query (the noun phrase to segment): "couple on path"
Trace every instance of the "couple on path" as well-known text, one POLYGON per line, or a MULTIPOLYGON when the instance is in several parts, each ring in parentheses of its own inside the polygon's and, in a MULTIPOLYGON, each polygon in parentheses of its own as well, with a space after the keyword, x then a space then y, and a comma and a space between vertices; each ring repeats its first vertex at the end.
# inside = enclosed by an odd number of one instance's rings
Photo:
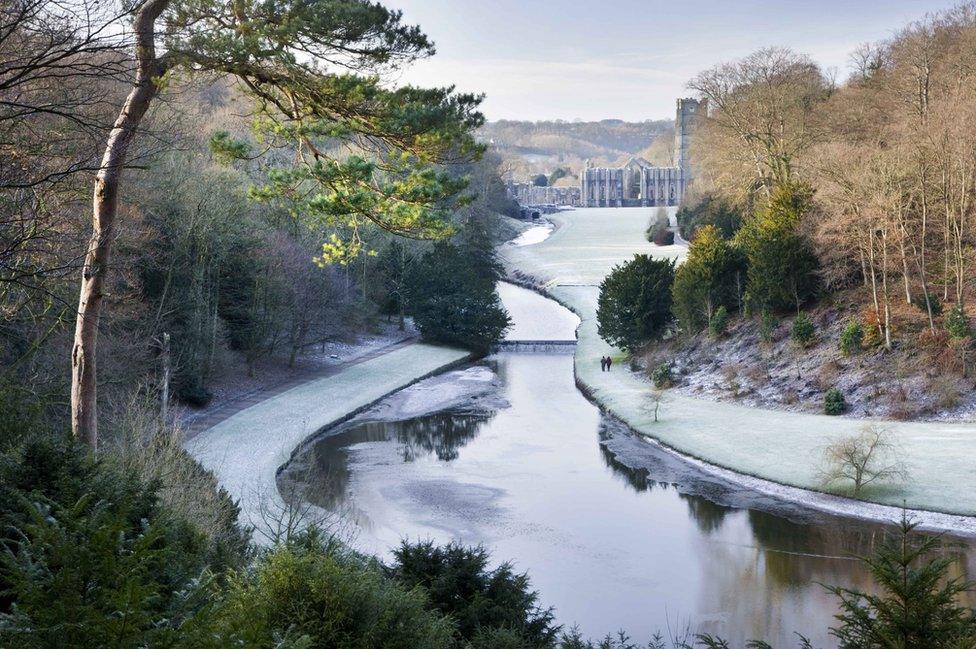
POLYGON ((608 356, 605 356, 600 358, 601 367, 601 371, 610 371, 612 363, 612 359, 608 356))

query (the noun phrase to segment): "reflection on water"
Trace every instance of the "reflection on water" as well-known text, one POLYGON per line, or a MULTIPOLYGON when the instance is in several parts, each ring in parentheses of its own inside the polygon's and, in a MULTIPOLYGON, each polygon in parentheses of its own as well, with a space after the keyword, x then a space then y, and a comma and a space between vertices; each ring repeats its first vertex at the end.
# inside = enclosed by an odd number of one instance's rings
MULTIPOLYGON (((621 628, 637 639, 647 639, 656 631, 690 626, 699 631, 721 634, 737 647, 749 638, 763 638, 780 648, 795 646, 794 630, 810 637, 816 647, 836 646, 827 633, 837 606, 820 583, 867 589, 871 578, 854 556, 870 554, 884 535, 882 526, 815 514, 749 491, 706 474, 607 419, 576 388, 569 354, 503 354, 494 357, 504 399, 511 405, 491 415, 469 413, 440 414, 399 422, 353 422, 329 432, 299 454, 284 475, 309 483, 308 499, 346 516, 355 528, 354 545, 384 558, 403 537, 486 545, 498 560, 512 559, 518 569, 528 571, 543 603, 554 606, 560 623, 578 623, 585 634, 597 637, 621 628)), ((551 324, 559 319, 523 289, 501 289, 506 305, 519 300, 521 317, 551 324)), ((954 565, 957 576, 976 574, 973 548, 960 542, 943 550, 958 560, 954 565)))
POLYGON ((476 435, 479 424, 489 418, 490 414, 446 412, 396 422, 366 421, 338 427, 317 441, 301 454, 301 461, 292 463, 285 471, 292 480, 306 484, 302 491, 308 500, 327 509, 339 510, 347 496, 347 486, 350 479, 349 448, 364 443, 395 443, 398 454, 404 462, 411 462, 421 457, 433 455, 440 461, 448 462, 457 458, 459 449, 476 435))
MULTIPOLYGON (((352 512, 358 535, 353 543, 363 550, 383 556, 403 537, 485 544, 499 560, 512 558, 519 569, 528 571, 545 604, 556 606, 558 619, 565 624, 579 623, 585 633, 596 636, 624 627, 636 638, 648 638, 655 630, 690 624, 701 631, 721 633, 739 646, 745 638, 762 637, 782 647, 794 646, 793 630, 811 636, 817 646, 834 646, 826 631, 836 610, 834 600, 819 583, 868 588, 870 575, 851 557, 870 553, 882 537, 880 526, 794 511, 706 475, 605 419, 574 387, 570 356, 501 354, 496 357, 503 396, 512 406, 491 415, 439 414, 401 422, 351 423, 311 444, 296 464, 310 464, 316 485, 307 496, 319 505, 352 512)), ((968 575, 966 563, 957 563, 959 574, 968 575)), ((972 555, 968 547, 945 552, 972 555)))

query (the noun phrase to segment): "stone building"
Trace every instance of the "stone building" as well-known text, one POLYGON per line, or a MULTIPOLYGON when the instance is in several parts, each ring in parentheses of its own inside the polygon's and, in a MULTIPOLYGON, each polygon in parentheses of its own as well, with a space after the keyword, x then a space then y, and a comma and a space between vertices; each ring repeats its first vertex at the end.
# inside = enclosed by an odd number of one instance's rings
POLYGON ((576 207, 580 205, 580 188, 575 186, 546 186, 542 187, 529 183, 511 183, 508 187, 509 196, 524 206, 533 205, 547 205, 576 207))
POLYGON ((585 207, 671 206, 679 204, 691 179, 691 167, 689 157, 689 145, 698 113, 706 110, 705 104, 694 99, 685 98, 677 100, 673 165, 668 167, 657 167, 642 158, 632 158, 621 168, 591 167, 588 160, 580 176, 580 204, 585 207))

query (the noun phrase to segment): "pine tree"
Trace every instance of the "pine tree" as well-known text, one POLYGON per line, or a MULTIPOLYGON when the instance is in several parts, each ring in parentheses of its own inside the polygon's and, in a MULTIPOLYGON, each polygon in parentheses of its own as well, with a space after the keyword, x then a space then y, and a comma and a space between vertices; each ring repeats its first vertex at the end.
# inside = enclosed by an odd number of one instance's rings
MULTIPOLYGON (((72 431, 93 448, 98 444, 96 350, 105 283, 125 185, 123 175, 131 145, 139 139, 141 122, 160 96, 185 75, 210 74, 234 78, 254 109, 254 130, 262 151, 278 150, 267 157, 267 181, 252 191, 252 198, 284 204, 295 216, 308 220, 325 236, 320 261, 347 263, 363 251, 361 229, 367 226, 414 238, 439 239, 452 234, 451 211, 464 201, 465 179, 444 170, 444 165, 471 160, 485 150, 472 135, 484 122, 477 95, 456 93, 453 88, 390 87, 382 79, 388 73, 434 53, 434 46, 418 27, 403 23, 402 13, 368 0, 300 0, 220 2, 216 0, 150 0, 132 3, 131 43, 136 75, 106 142, 94 189, 92 232, 85 258, 72 354, 72 431)), ((211 144, 220 158, 251 159, 250 146, 224 133, 216 133, 211 144)))
POLYGON ((904 514, 897 533, 886 539, 874 556, 863 559, 881 590, 879 595, 838 587, 828 589, 840 598, 841 612, 837 617, 841 625, 830 630, 842 649, 957 649, 976 647, 976 619, 972 610, 959 605, 958 596, 972 588, 972 583, 948 575, 951 560, 945 557, 929 558, 938 550, 939 540, 935 537, 917 537, 914 532, 917 525, 904 514))

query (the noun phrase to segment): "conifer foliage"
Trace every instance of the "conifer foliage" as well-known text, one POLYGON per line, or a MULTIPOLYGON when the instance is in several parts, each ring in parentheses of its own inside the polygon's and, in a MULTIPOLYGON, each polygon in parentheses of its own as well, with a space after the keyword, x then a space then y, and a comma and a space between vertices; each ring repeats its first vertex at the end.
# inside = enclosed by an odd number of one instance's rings
POLYGON ((672 320, 672 286, 675 275, 675 260, 662 260, 638 254, 631 260, 614 268, 601 284, 597 314, 599 335, 609 342, 631 352, 646 342, 661 337, 672 320))
POLYGON ((920 648, 933 649, 948 649, 976 646, 976 618, 973 611, 958 604, 960 596, 974 585, 950 574, 951 560, 945 557, 932 558, 939 550, 939 539, 935 537, 920 537, 914 533, 918 525, 906 516, 902 518, 897 533, 887 538, 874 555, 863 559, 882 591, 876 594, 838 587, 829 588, 840 600, 841 612, 838 616, 840 626, 830 631, 844 649, 920 648))

